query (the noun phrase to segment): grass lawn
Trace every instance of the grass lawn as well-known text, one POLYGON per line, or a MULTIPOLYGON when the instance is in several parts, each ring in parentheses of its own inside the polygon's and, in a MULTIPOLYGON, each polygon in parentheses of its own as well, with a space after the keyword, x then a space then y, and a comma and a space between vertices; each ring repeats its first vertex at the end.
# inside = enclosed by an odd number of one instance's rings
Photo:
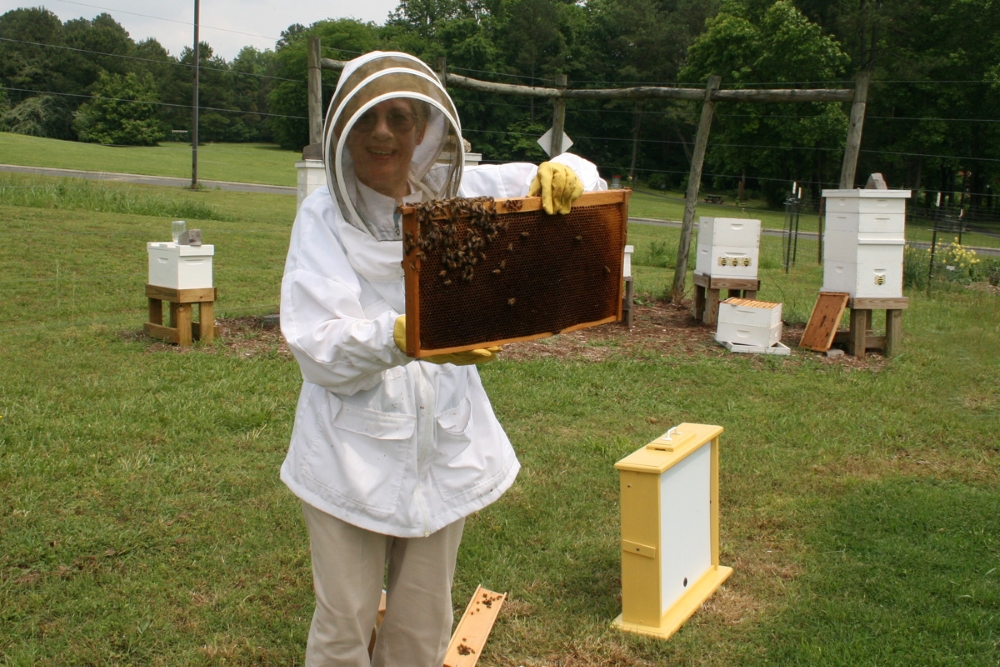
MULTIPOLYGON (((915 292, 903 319, 903 354, 890 361, 850 362, 794 350, 790 358, 731 355, 710 344, 675 353, 620 347, 611 338, 599 363, 582 358, 503 360, 482 368, 483 380, 524 467, 514 487, 494 505, 468 519, 453 599, 459 615, 477 584, 511 593, 479 665, 559 667, 684 665, 983 666, 1000 660, 1000 296, 942 283, 929 297, 915 292), (673 638, 664 642, 619 633, 608 626, 621 609, 617 460, 684 420, 721 425, 721 559, 735 574, 673 638)), ((54 194, 49 208, 0 204, 0 322, 0 665, 300 665, 313 602, 306 535, 298 503, 276 477, 288 440, 301 376, 275 334, 236 325, 234 318, 274 313, 295 203, 288 196, 126 187, 128 204, 97 213, 68 194, 54 194), (188 219, 216 249, 217 314, 231 333, 215 343, 182 350, 144 337, 146 241, 166 239, 172 215, 149 213, 190 199, 201 203, 206 219, 188 219)), ((788 275, 779 268, 780 239, 764 238, 760 298, 783 301, 786 321, 805 322, 822 281, 819 266, 802 259, 788 275)), ((678 229, 633 224, 630 231, 639 299, 650 300, 668 289, 673 271, 656 263, 675 249, 678 229)), ((815 257, 815 244, 805 243, 802 256, 815 257)))
MULTIPOLYGON (((85 143, 33 137, 0 131, 0 163, 31 166, 177 177, 190 179, 192 170, 192 153, 190 143, 166 142, 154 147, 112 147, 85 143)), ((294 163, 301 159, 301 152, 282 150, 273 144, 205 144, 198 148, 198 180, 213 180, 295 186, 297 179, 294 163)))

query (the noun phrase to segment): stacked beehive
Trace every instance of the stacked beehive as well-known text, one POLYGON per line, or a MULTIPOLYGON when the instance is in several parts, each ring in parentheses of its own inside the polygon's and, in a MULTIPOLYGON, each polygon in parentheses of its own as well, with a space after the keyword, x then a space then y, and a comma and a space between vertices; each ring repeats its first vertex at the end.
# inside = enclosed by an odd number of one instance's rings
POLYGON ((752 219, 709 217, 699 218, 699 228, 695 271, 706 276, 756 279, 759 261, 759 248, 761 225, 759 220, 752 219))
POLYGON ((823 190, 823 196, 826 200, 826 220, 823 292, 845 292, 856 298, 902 298, 902 281, 906 199, 911 196, 911 191, 870 189, 842 190, 823 190))

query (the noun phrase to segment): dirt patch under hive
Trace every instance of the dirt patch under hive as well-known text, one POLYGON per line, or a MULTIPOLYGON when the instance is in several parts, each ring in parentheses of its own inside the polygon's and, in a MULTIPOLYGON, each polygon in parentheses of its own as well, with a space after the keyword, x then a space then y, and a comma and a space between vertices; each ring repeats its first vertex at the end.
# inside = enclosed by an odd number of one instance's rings
MULTIPOLYGON (((504 346, 500 358, 508 361, 521 361, 546 358, 591 362, 642 355, 677 356, 723 356, 732 355, 714 341, 715 326, 702 324, 692 317, 690 302, 676 305, 666 301, 647 300, 635 306, 633 326, 630 330, 620 323, 607 324, 537 340, 513 343, 504 346)), ((216 344, 184 347, 158 341, 151 342, 147 352, 204 353, 223 353, 248 358, 264 355, 277 355, 291 359, 292 355, 277 326, 257 316, 218 319, 216 344)), ((792 349, 791 359, 814 358, 828 364, 858 369, 879 370, 886 361, 879 353, 869 352, 864 361, 848 355, 828 359, 824 354, 799 349, 798 344, 804 331, 804 324, 785 324, 783 328, 782 342, 792 349)), ((145 338, 142 332, 130 332, 122 336, 129 339, 145 338)), ((747 355, 761 358, 765 355, 747 355)))
MULTIPOLYGON (((608 359, 651 354, 663 356, 723 356, 731 354, 714 341, 716 325, 706 325, 692 318, 690 301, 677 306, 667 301, 645 300, 642 305, 636 304, 632 329, 627 329, 622 323, 612 323, 533 341, 514 343, 504 346, 500 359, 515 361, 544 358, 599 362, 608 359)), ((819 353, 797 349, 804 330, 804 324, 785 324, 783 328, 782 342, 792 350, 792 357, 802 358, 806 355, 826 363, 856 368, 879 369, 886 362, 880 354, 871 352, 862 360, 849 355, 831 358, 819 353)), ((765 355, 746 355, 760 357, 765 355)))

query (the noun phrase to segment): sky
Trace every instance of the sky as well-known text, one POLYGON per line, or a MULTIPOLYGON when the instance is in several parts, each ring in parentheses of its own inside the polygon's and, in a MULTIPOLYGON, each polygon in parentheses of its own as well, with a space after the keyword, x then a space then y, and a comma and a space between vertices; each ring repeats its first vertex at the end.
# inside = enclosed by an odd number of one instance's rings
MULTIPOLYGON (((216 55, 232 60, 243 46, 252 46, 260 50, 273 49, 283 30, 295 22, 307 26, 321 19, 351 18, 383 24, 389 13, 399 4, 398 0, 260 0, 200 0, 200 40, 209 44, 216 55)), ((102 13, 108 13, 127 30, 134 41, 138 42, 153 36, 174 56, 179 56, 182 49, 193 45, 193 24, 194 0, 65 0, 0 0, 0 14, 21 7, 44 7, 64 21, 83 17, 89 20, 102 13)))

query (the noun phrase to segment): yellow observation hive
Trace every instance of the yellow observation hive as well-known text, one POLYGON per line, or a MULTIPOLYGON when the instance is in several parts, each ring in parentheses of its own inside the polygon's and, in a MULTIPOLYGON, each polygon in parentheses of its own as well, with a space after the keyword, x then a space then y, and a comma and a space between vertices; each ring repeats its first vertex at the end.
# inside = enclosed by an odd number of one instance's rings
POLYGON ((664 639, 669 638, 732 573, 732 568, 719 566, 718 474, 720 426, 683 423, 616 463, 615 468, 619 470, 621 491, 622 613, 612 624, 619 629, 664 639))

